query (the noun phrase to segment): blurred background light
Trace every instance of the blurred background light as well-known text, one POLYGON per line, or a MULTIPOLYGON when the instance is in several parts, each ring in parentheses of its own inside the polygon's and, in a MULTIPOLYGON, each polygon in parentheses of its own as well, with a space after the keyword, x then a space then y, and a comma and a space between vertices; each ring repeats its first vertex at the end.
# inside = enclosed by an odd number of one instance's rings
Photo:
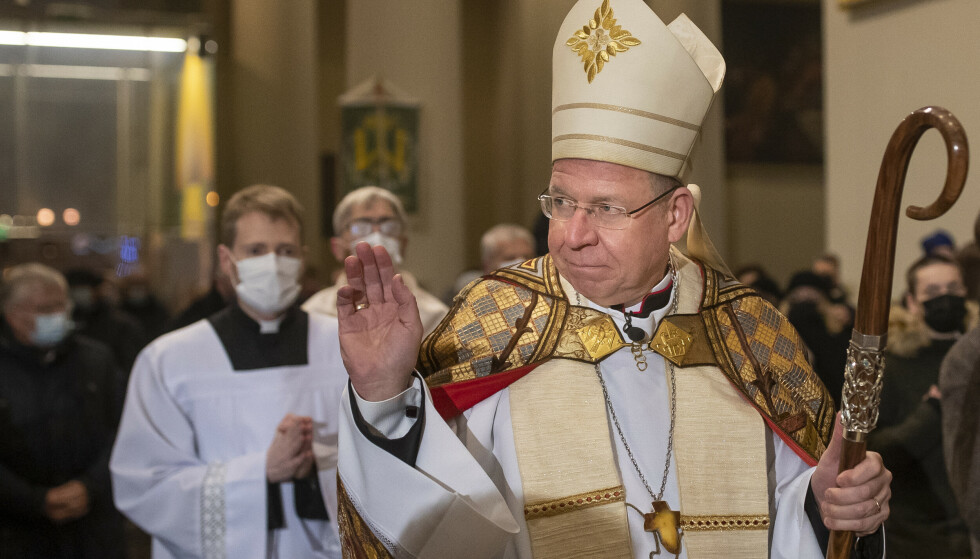
POLYGON ((37 224, 43 227, 51 226, 55 221, 55 215, 54 211, 49 208, 41 208, 37 213, 36 218, 37 224))
POLYGON ((206 196, 206 203, 211 207, 217 207, 220 201, 220 197, 218 193, 214 191, 209 191, 206 196))
POLYGON ((187 48, 187 43, 184 39, 178 38, 86 34, 68 33, 32 32, 5 31, 0 30, 0 44, 54 47, 101 49, 165 52, 184 52, 187 48))
POLYGON ((90 236, 84 233, 80 233, 72 236, 70 240, 70 246, 72 251, 75 255, 82 256, 89 254, 90 250, 90 236))
POLYGON ((0 44, 7 45, 26 45, 27 34, 23 32, 11 31, 4 31, 0 30, 0 44))
POLYGON ((125 263, 136 263, 139 259, 140 238, 136 237, 123 236, 120 238, 119 249, 120 249, 119 254, 120 260, 125 263))
POLYGON ((76 209, 72 208, 68 208, 63 211, 62 217, 65 224, 69 226, 77 226, 80 222, 80 212, 76 209))

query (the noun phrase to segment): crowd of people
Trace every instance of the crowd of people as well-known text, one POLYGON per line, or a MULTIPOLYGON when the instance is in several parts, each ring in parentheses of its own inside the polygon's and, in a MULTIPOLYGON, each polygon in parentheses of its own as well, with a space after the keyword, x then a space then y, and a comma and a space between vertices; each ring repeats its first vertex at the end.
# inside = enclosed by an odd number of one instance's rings
POLYGON ((397 196, 371 185, 349 192, 334 208, 331 253, 344 267, 334 286, 316 291, 307 271, 303 209, 287 189, 257 184, 239 191, 223 205, 213 289, 172 319, 151 293, 147 276, 135 275, 118 284, 95 271, 22 264, 5 269, 0 286, 0 557, 110 559, 127 556, 124 518, 151 537, 152 557, 252 558, 421 557, 651 557, 824 557, 832 530, 854 532, 853 557, 959 557, 980 556, 980 451, 976 397, 980 392, 980 332, 973 292, 948 235, 929 236, 892 311, 878 429, 869 434, 867 456, 849 471, 838 473, 843 436, 837 413, 855 308, 839 282, 839 261, 824 254, 782 288, 757 265, 732 274, 709 240, 697 210, 702 190, 684 180, 697 132, 724 78, 724 59, 686 15, 666 26, 642 0, 607 2, 581 1, 574 6, 559 31, 554 56, 552 177, 538 199, 547 230, 547 254, 535 249, 535 236, 513 223, 490 228, 481 241, 481 270, 467 276, 448 304, 427 292, 401 264, 409 244, 405 212, 397 196))
MULTIPOLYGON (((5 270, 0 285, 0 492, 0 556, 32 558, 136 558, 153 557, 209 556, 209 550, 223 548, 227 557, 245 557, 262 549, 277 557, 339 557, 336 484, 337 406, 347 378, 336 342, 336 291, 347 282, 342 273, 333 287, 304 295, 302 285, 304 264, 302 208, 288 191, 260 184, 240 191, 224 208, 222 234, 212 288, 172 318, 153 293, 145 274, 117 279, 92 269, 76 268, 63 273, 39 263, 22 264, 5 270), (224 518, 201 517, 208 511, 224 518)), ((399 261, 407 245, 406 216, 399 199, 387 190, 366 186, 349 194, 335 207, 333 253, 341 263, 358 241, 383 246, 399 261)), ((486 272, 532 258, 530 232, 509 223, 489 230, 480 247, 486 272)), ((421 315, 431 331, 449 308, 424 290, 403 270, 420 302, 421 315)))
MULTIPOLYGON (((978 342, 978 297, 967 288, 979 279, 963 264, 971 260, 975 241, 958 250, 948 232, 938 230, 922 239, 920 257, 905 271, 905 289, 890 309, 884 381, 877 425, 868 438, 868 447, 880 453, 894 476, 892 484, 891 514, 884 525, 889 557, 970 557, 970 535, 978 530, 977 484, 980 479, 980 452, 975 451, 980 425, 973 405, 980 381, 978 342)), ((759 265, 744 266, 737 273, 738 278, 778 305, 799 333, 807 347, 811 364, 840 407, 846 358, 855 316, 854 304, 839 284, 839 260, 831 253, 814 259, 811 269, 794 273, 784 291, 759 265)))
MULTIPOLYGON (((38 263, 11 267, 3 274, 0 343, 0 439, 3 557, 137 557, 145 551, 123 535, 125 515, 153 537, 154 557, 207 556, 209 538, 222 538, 244 547, 228 556, 247 555, 249 549, 276 549, 279 556, 336 556, 339 552, 337 474, 338 413, 347 375, 337 342, 336 323, 319 317, 337 317, 337 294, 347 278, 303 301, 299 287, 302 270, 302 211, 291 195, 276 187, 258 186, 243 190, 227 205, 213 288, 171 320, 142 275, 107 289, 106 276, 81 268, 62 273, 38 263), (228 507, 221 532, 208 532, 208 519, 184 513, 221 509, 209 499, 228 507), (110 488, 110 452, 114 443, 115 506, 110 488), (130 370, 133 374, 125 414, 122 407, 130 370), (232 515, 233 504, 252 514, 232 515)), ((890 557, 969 557, 971 530, 980 518, 976 397, 980 392, 980 333, 977 300, 969 294, 959 255, 948 234, 940 232, 923 239, 922 256, 906 272, 906 290, 891 309, 886 373, 877 430, 869 438, 869 448, 880 453, 894 475, 885 534, 890 557)), ((811 269, 796 272, 783 290, 761 265, 742 266, 734 275, 785 315, 803 340, 809 361, 839 408, 847 348, 855 314, 854 303, 839 282, 839 261, 832 253, 815 257, 811 269)), ((368 186, 347 196, 336 208, 332 249, 339 262, 354 254, 359 241, 382 247, 398 263, 406 245, 405 214, 398 199, 383 189, 368 186)), ((483 267, 459 287, 535 257, 531 232, 512 223, 489 229, 480 242, 483 267)), ((425 334, 434 330, 449 310, 401 270, 406 285, 417 298, 425 334)))

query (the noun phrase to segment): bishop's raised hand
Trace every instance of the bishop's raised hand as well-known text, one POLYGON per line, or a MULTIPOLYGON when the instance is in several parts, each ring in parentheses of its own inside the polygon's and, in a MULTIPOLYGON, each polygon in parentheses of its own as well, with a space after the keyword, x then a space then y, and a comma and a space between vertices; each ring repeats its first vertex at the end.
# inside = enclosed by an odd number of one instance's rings
POLYGON ((416 300, 400 276, 395 273, 391 258, 383 247, 374 247, 362 242, 355 246, 356 255, 348 256, 344 263, 348 284, 339 289, 337 302, 340 343, 342 358, 354 388, 361 397, 369 401, 382 401, 397 395, 408 387, 421 343, 423 329, 416 300))

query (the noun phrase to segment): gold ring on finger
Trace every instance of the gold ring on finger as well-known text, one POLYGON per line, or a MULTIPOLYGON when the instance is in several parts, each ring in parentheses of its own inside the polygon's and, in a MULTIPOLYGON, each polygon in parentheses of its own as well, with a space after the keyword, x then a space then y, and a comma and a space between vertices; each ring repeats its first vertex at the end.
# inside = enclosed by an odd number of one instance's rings
POLYGON ((874 497, 872 497, 873 502, 874 501, 877 510, 877 514, 881 512, 881 505, 879 501, 874 497))
POLYGON ((369 308, 370 304, 366 302, 362 303, 359 303, 355 305, 355 310, 358 311, 363 310, 369 308))

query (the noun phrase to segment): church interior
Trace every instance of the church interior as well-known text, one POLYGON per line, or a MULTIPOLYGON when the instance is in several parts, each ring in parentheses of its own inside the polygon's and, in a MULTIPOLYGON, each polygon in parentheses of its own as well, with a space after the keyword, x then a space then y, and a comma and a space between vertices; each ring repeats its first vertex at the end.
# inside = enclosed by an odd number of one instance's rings
MULTIPOLYGON (((436 1, 388 2, 381 0, 268 2, 240 0, 17 0, 0 6, 0 20, 9 40, 0 45, 0 171, 1 259, 5 266, 37 258, 63 269, 82 264, 145 270, 167 305, 178 308, 208 284, 220 202, 250 183, 279 184, 299 197, 312 228, 304 243, 321 282, 338 266, 327 248, 332 207, 350 185, 350 125, 343 122, 343 97, 370 83, 417 109, 409 158, 412 202, 405 266, 436 294, 448 291, 458 273, 477 266, 479 236, 495 223, 512 222, 532 229, 540 212, 534 199, 548 181, 552 35, 572 0, 436 1), (31 46, 18 33, 49 32, 166 37, 188 41, 184 53, 31 46)), ((933 105, 950 109, 969 133, 980 124, 980 107, 975 100, 978 45, 970 28, 979 7, 970 0, 696 0, 650 0, 664 22, 686 12, 728 57, 728 76, 696 143, 689 180, 702 187, 701 213, 712 239, 731 268, 761 262, 780 283, 825 251, 840 255, 842 283, 853 293, 859 281, 873 192, 882 156, 894 127, 912 110, 933 105), (768 124, 778 110, 781 128, 768 124)), ((915 259, 918 240, 940 227, 962 245, 970 241, 980 196, 969 177, 961 201, 939 221, 900 223, 896 270, 915 259)), ((909 169, 904 203, 924 205, 937 195, 945 175, 944 147, 937 133, 926 133, 909 169)))
MULTIPOLYGON (((402 267, 450 306, 461 275, 481 267, 481 235, 496 224, 515 223, 543 236, 547 227, 537 197, 547 188, 552 166, 552 57, 556 32, 575 0, 6 0, 0 4, 0 270, 37 261, 62 272, 85 269, 107 280, 104 298, 119 300, 122 287, 141 281, 171 317, 213 286, 221 240, 220 221, 225 202, 249 184, 278 185, 294 195, 303 208, 306 277, 312 291, 331 285, 342 267, 331 248, 334 209, 345 193, 370 184, 396 192, 407 212, 402 267)), ((943 107, 957 117, 969 138, 980 134, 980 42, 977 38, 978 0, 644 0, 665 23, 684 13, 716 44, 728 63, 725 81, 698 133, 684 181, 701 187, 699 214, 717 250, 732 271, 758 265, 781 287, 823 255, 836 255, 839 289, 857 299, 875 190, 886 146, 899 123, 916 108, 943 107)), ((942 230, 957 250, 980 240, 980 178, 971 173, 956 205, 935 221, 915 221, 904 216, 905 206, 926 206, 938 196, 947 175, 947 146, 935 130, 924 133, 908 168, 898 232, 892 293, 896 301, 906 291, 904 270, 922 255, 922 241, 942 230)), ((146 547, 135 542, 131 557, 142 557, 146 547)))

